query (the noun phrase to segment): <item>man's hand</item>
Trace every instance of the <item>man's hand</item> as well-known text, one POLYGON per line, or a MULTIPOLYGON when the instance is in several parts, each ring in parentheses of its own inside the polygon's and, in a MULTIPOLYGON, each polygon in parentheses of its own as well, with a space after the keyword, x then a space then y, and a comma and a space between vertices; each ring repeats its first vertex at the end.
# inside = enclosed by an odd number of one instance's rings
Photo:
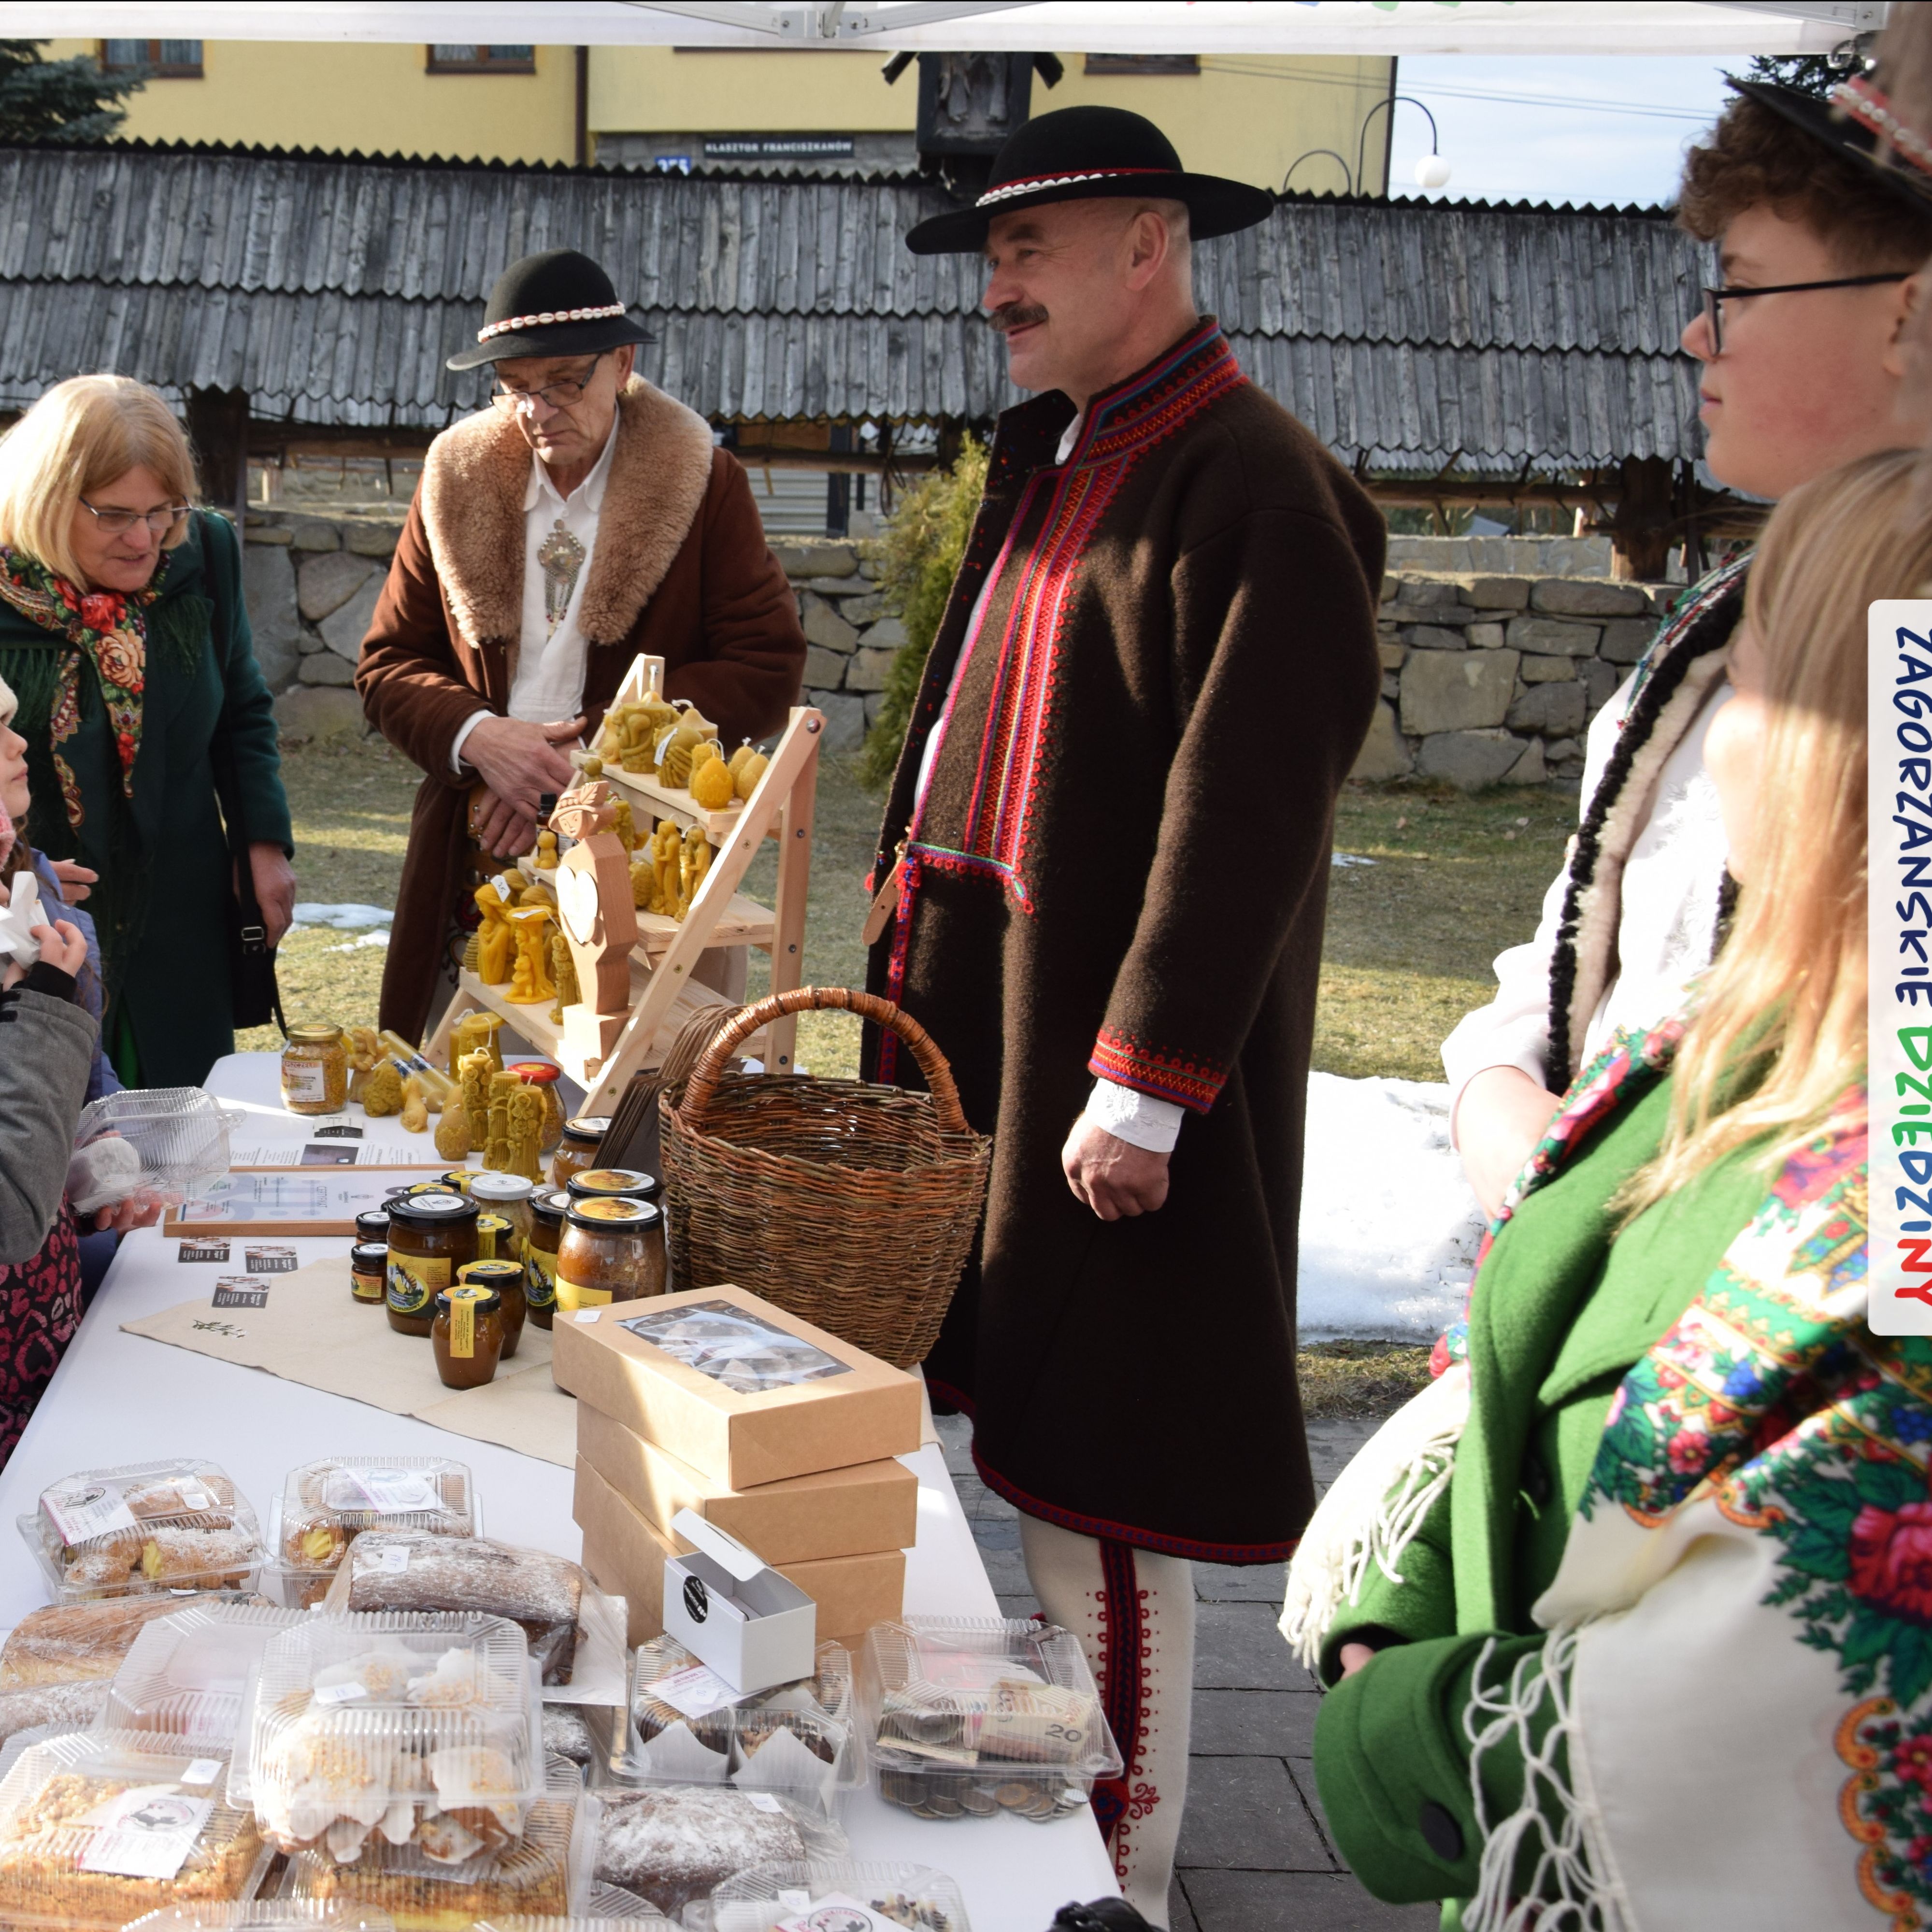
POLYGON ((544 794, 560 794, 571 787, 576 773, 562 748, 580 742, 586 721, 584 717, 540 724, 490 716, 477 724, 464 742, 461 757, 478 772, 493 796, 488 807, 478 814, 476 834, 484 848, 502 858, 529 850, 542 812, 540 801, 544 794))
POLYGON ((63 898, 69 905, 79 905, 88 898, 92 885, 98 881, 99 873, 72 860, 59 860, 50 862, 52 872, 60 884, 63 898))
POLYGON ((262 916, 267 945, 276 947, 291 926, 296 886, 296 877, 283 848, 272 842, 251 842, 249 852, 252 884, 262 916))
MULTIPOLYGON (((69 921, 57 920, 51 926, 37 926, 29 928, 29 937, 39 942, 41 961, 76 978, 87 962, 86 942, 77 928, 69 921)), ((0 981, 0 989, 10 988, 23 979, 28 969, 16 960, 10 961, 0 981)))
POLYGON ((1494 1218, 1510 1186, 1547 1130, 1560 1100, 1517 1067, 1496 1066, 1484 1070, 1466 1084, 1457 1106, 1455 1120, 1456 1138, 1468 1179, 1486 1216, 1494 1218))
POLYGON ((1084 1114, 1076 1123, 1063 1150, 1062 1167, 1075 1195, 1105 1222, 1154 1211, 1162 1208, 1168 1196, 1169 1155, 1151 1152, 1125 1142, 1090 1121, 1084 1114))

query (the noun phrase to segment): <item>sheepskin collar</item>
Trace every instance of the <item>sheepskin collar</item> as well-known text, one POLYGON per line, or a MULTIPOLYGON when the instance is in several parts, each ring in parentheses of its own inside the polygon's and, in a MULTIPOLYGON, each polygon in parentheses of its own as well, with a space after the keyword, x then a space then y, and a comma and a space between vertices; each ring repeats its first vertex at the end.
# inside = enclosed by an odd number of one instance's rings
MULTIPOLYGON (((619 400, 620 428, 578 614, 579 628, 590 645, 617 645, 629 634, 688 536, 710 483, 714 443, 707 424, 689 409, 634 376, 619 400)), ((508 652, 508 676, 513 681, 522 624, 526 542, 524 500, 530 476, 531 452, 514 422, 489 410, 459 422, 434 440, 425 460, 422 487, 424 525, 431 558, 461 636, 473 649, 493 646, 508 652)))

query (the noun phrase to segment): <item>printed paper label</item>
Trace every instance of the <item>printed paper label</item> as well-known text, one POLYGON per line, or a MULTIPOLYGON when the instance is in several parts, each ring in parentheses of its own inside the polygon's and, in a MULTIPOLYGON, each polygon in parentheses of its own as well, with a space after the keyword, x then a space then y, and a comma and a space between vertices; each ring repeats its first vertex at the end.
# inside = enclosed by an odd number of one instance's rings
POLYGON ((599 1307, 610 1304, 613 1298, 610 1291, 578 1285, 559 1274, 555 1279, 557 1307, 568 1312, 584 1307, 599 1307))
POLYGON ((299 1258, 292 1246, 260 1246, 251 1245, 244 1250, 244 1266, 250 1274, 295 1271, 299 1258))
POLYGON ((313 1105, 326 1102, 327 1097, 326 1070, 322 1060, 284 1060, 281 1066, 281 1083, 285 1102, 291 1106, 298 1103, 313 1105))
POLYGON ((119 1794, 88 1815, 85 1822, 93 1828, 92 1844, 80 1862, 85 1870, 163 1880, 174 1879, 212 1813, 214 1799, 185 1796, 172 1784, 138 1787, 119 1794))
POLYGON ((428 1258, 402 1254, 392 1248, 388 1257, 387 1305, 398 1313, 419 1316, 430 1309, 435 1295, 450 1286, 452 1264, 447 1257, 428 1258))
POLYGON ((410 1514, 439 1509, 441 1500, 434 1484, 416 1472, 393 1469, 334 1472, 325 1491, 326 1504, 331 1508, 378 1514, 410 1514))
POLYGON ((62 1543, 72 1546, 96 1537, 136 1527, 136 1520, 118 1491, 101 1484, 58 1497, 44 1494, 40 1507, 62 1543))
POLYGON ((216 1308, 266 1307, 271 1285, 266 1282, 243 1276, 218 1278, 212 1298, 212 1305, 216 1308))
POLYGON ((188 1786, 206 1786, 212 1784, 224 1770, 223 1761, 219 1760, 198 1759, 190 1762, 182 1774, 180 1782, 188 1786))
POLYGON ((408 1545, 391 1546, 380 1551, 365 1565, 358 1566, 375 1575, 394 1575, 404 1574, 409 1567, 411 1552, 408 1545))
POLYGON ((671 1706, 687 1718, 698 1718, 739 1701, 742 1695, 706 1666, 698 1664, 676 1671, 646 1687, 650 1696, 671 1706))
POLYGON ((778 1798, 770 1793, 756 1791, 745 1791, 742 1794, 753 1808, 762 1812, 776 1815, 782 1814, 783 1808, 778 1798))
MULTIPOLYGON (((351 1680, 326 1685, 317 1685, 313 1690, 314 1702, 324 1706, 334 1706, 352 1701, 365 1699, 368 1694, 367 1687, 361 1682, 351 1680)), ((379 1561, 374 1567, 378 1572, 386 1569, 388 1566, 379 1561)))
POLYGON ((181 1263, 203 1263, 226 1264, 230 1258, 231 1244, 226 1240, 198 1240, 184 1238, 178 1244, 177 1259, 181 1263))
MULTIPOLYGON (((802 1910, 779 1922, 775 1932, 898 1932, 902 1922, 885 1917, 844 1892, 832 1892, 808 1902, 802 1910)), ((779 1904, 789 1906, 793 1895, 781 1894, 779 1904)))
POLYGON ((539 1309, 554 1306, 557 1298, 556 1252, 543 1250, 532 1245, 526 1252, 526 1300, 528 1308, 539 1309))

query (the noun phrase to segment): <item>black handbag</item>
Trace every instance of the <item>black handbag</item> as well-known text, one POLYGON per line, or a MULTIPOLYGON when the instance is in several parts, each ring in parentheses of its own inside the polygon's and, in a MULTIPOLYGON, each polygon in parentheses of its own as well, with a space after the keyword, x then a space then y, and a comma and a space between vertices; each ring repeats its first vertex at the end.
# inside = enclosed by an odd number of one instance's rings
POLYGON ((232 746, 219 736, 210 746, 211 761, 232 865, 234 884, 227 908, 227 932, 233 1027, 238 1030, 266 1025, 272 1019, 286 1035, 286 1028, 276 974, 275 949, 267 943, 265 923, 253 883, 250 847, 232 746))

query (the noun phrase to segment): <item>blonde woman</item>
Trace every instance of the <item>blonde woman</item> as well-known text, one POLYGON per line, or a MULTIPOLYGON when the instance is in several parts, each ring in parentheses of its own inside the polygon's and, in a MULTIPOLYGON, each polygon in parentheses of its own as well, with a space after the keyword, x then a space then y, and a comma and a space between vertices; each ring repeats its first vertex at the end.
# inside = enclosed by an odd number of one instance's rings
POLYGON ((1730 699, 1706 741, 1741 896, 1732 932, 1683 1021, 1616 1042, 1570 1089, 1548 1136, 1512 1189, 1475 1282, 1461 1360, 1366 1448, 1319 1512, 1292 1569, 1286 1627, 1330 1686, 1316 1730, 1315 1767, 1330 1829, 1359 1878, 1386 1900, 1453 1901, 1444 1922, 1465 1928, 1877 1927, 1932 1920, 1932 1347, 1874 1336, 1865 1324, 1866 606, 1932 586, 1932 528, 1912 515, 1921 455, 1870 457, 1794 490, 1774 514, 1750 578, 1730 699))
POLYGON ((232 768, 254 890, 272 946, 288 926, 295 896, 289 812, 280 781, 271 698, 256 663, 242 591, 238 538, 224 518, 192 508, 195 475, 188 440, 160 395, 125 377, 95 374, 52 387, 0 441, 0 675, 20 698, 15 728, 28 742, 34 844, 54 860, 72 898, 89 886, 107 996, 103 1043, 124 1082, 146 1087, 200 1084, 214 1060, 234 1048, 227 938, 236 872, 216 794, 217 766, 232 768))

